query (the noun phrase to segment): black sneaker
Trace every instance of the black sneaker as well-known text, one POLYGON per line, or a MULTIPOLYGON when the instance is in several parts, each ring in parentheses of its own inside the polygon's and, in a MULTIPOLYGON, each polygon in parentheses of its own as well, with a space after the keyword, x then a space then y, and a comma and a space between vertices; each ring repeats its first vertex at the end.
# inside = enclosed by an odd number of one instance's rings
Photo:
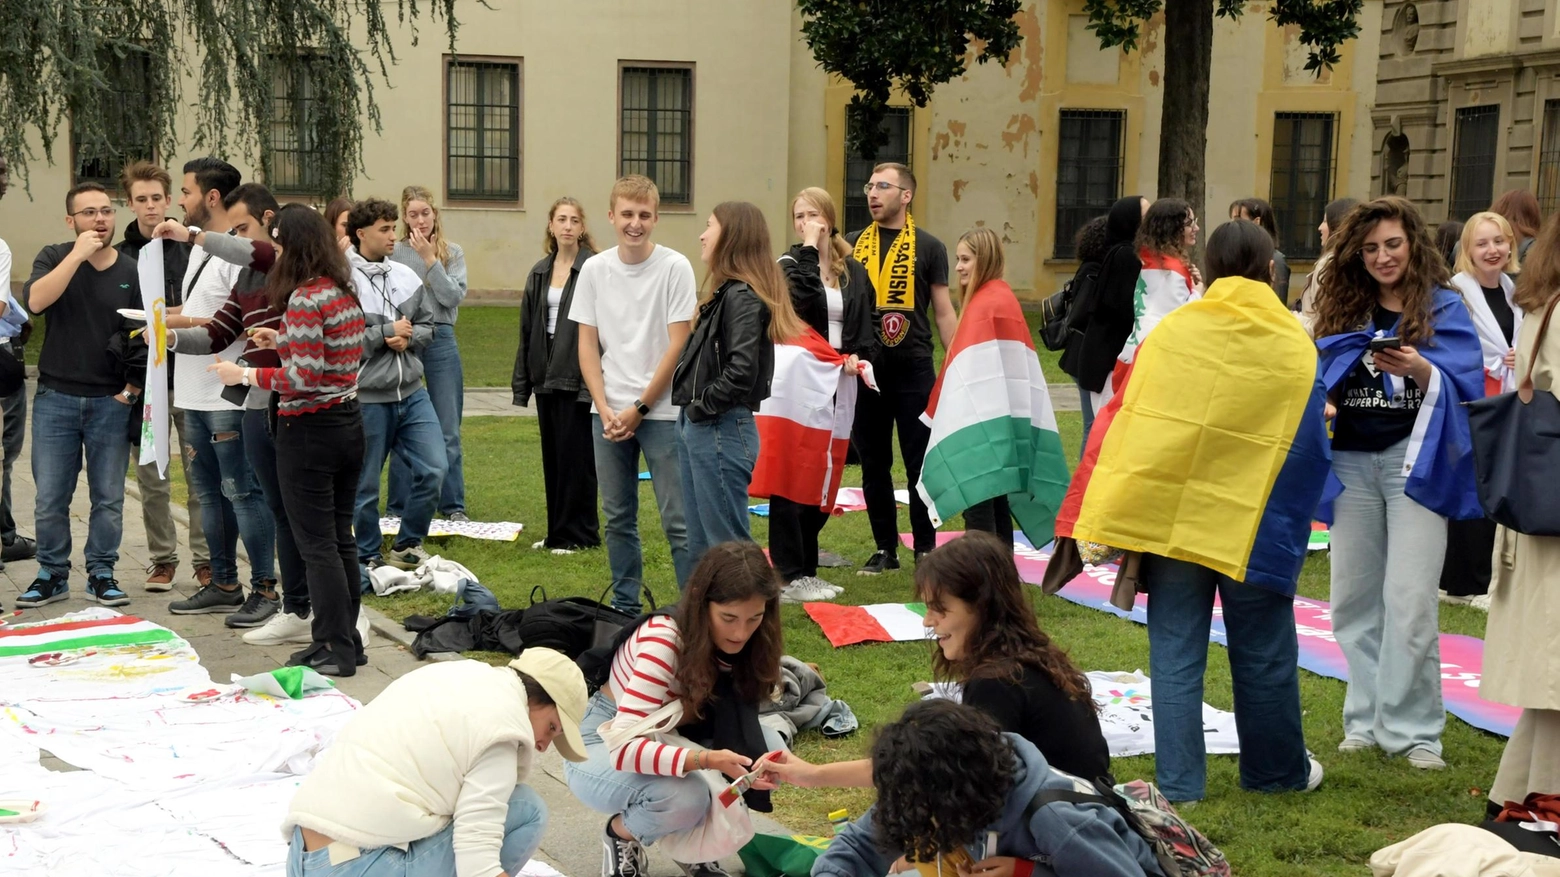
POLYGON ((105 574, 98 574, 90 577, 86 587, 86 599, 105 606, 114 607, 126 605, 131 602, 130 598, 119 586, 118 581, 105 574))
POLYGON ((931 553, 930 549, 926 550, 916 550, 914 553, 914 561, 917 566, 927 555, 931 553))
POLYGON ((13 542, 4 545, 3 549, 0 549, 0 561, 7 562, 21 561, 35 558, 37 552, 35 540, 18 535, 13 542))
POLYGON ((170 603, 168 609, 171 614, 180 615, 188 615, 222 613, 233 613, 245 605, 245 598, 241 587, 225 590, 217 585, 213 584, 200 588, 194 596, 187 599, 170 603))
POLYGON ((886 571, 898 570, 902 567, 897 559, 897 553, 886 550, 877 550, 857 572, 858 575, 878 575, 886 571))
POLYGON ((267 597, 260 590, 252 590, 241 607, 226 618, 224 623, 228 628, 241 629, 260 627, 279 610, 280 601, 278 596, 267 597))
POLYGON ((620 839, 612 831, 609 822, 603 836, 604 856, 602 870, 602 877, 648 877, 649 865, 648 855, 643 846, 638 841, 620 839))
POLYGON ((472 521, 464 511, 457 511, 448 515, 446 519, 451 522, 460 523, 469 523, 472 521))
POLYGON ((686 877, 730 877, 729 873, 717 862, 694 863, 690 864, 677 862, 678 867, 686 877))
POLYGON ((350 677, 355 675, 357 665, 355 660, 341 661, 328 646, 316 643, 309 648, 292 655, 286 665, 308 667, 323 675, 341 677, 350 677))
POLYGON ((41 570, 26 592, 15 601, 18 608, 34 608, 67 600, 69 596, 68 581, 54 579, 45 571, 41 570))

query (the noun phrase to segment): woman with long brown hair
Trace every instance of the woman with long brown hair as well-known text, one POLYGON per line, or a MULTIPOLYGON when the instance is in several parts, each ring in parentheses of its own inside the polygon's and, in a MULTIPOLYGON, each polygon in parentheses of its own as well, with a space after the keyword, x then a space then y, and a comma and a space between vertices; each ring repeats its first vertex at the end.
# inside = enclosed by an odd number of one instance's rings
POLYGON ((305 565, 312 612, 312 646, 291 656, 289 665, 307 666, 325 675, 350 676, 366 661, 362 640, 354 627, 360 604, 358 553, 353 533, 353 517, 365 446, 357 384, 366 323, 352 286, 347 261, 325 219, 310 206, 289 203, 278 213, 271 230, 279 253, 266 278, 266 290, 273 309, 284 312, 280 331, 260 327, 251 331, 257 347, 276 349, 280 367, 252 368, 221 360, 210 367, 226 385, 256 386, 277 392, 275 433, 278 479, 288 520, 305 565))
POLYGON ((1333 232, 1327 282, 1317 291, 1315 328, 1333 427, 1333 471, 1345 487, 1335 503, 1332 531, 1331 599, 1334 630, 1349 670, 1340 752, 1360 752, 1379 747, 1421 769, 1445 769, 1440 747, 1444 722, 1438 637, 1438 583, 1446 550, 1447 520, 1482 517, 1474 489, 1466 414, 1458 403, 1484 396, 1482 352, 1473 323, 1417 208, 1404 198, 1386 197, 1356 206, 1333 232))
POLYGON ((591 426, 591 396, 581 377, 578 355, 578 324, 567 318, 580 268, 597 250, 586 228, 583 206, 575 199, 565 195, 552 204, 544 237, 544 257, 532 267, 522 299, 519 341, 512 382, 514 405, 525 406, 534 391, 540 434, 548 525, 545 538, 533 544, 534 549, 549 549, 557 555, 600 546, 596 477, 591 426))
MULTIPOLYGON (((452 521, 467 521, 460 426, 463 415, 464 379, 454 328, 461 304, 467 293, 467 269, 462 247, 447 239, 432 193, 424 186, 412 185, 404 188, 399 206, 404 228, 390 258, 413 269, 425 285, 433 314, 434 332, 432 341, 420 351, 426 384, 443 434, 448 468, 441 488, 436 511, 452 521)), ((413 480, 410 470, 393 455, 390 468, 388 514, 398 517, 404 513, 413 480)))
MULTIPOLYGON (((792 201, 793 227, 801 241, 779 258, 797 316, 846 358, 845 373, 856 374, 862 361, 870 362, 878 349, 875 304, 871 279, 862 263, 852 257, 852 249, 838 229, 836 204, 826 190, 812 186, 799 192, 792 201)), ((838 593, 838 588, 818 578, 819 534, 831 515, 821 504, 798 502, 787 496, 770 492, 769 545, 771 560, 787 583, 783 602, 802 602, 833 599, 838 593)))
MULTIPOLYGON (((1086 676, 1039 626, 1027 587, 1021 582, 1009 548, 987 533, 969 532, 942 545, 922 559, 915 571, 916 598, 927 605, 923 623, 934 640, 933 667, 935 679, 959 685, 963 702, 979 708, 996 720, 1003 730, 1025 737, 1041 751, 1048 763, 1077 776, 1091 779, 1110 775, 1109 753, 1086 676)), ((776 764, 775 775, 784 781, 804 787, 870 787, 873 781, 870 760, 811 765, 788 753, 776 764)))
MULTIPOLYGON (((620 636, 607 681, 591 700, 581 730, 588 760, 564 766, 569 790, 592 810, 611 815, 603 836, 608 855, 603 877, 647 877, 648 859, 644 848, 663 838, 701 826, 710 808, 710 786, 691 771, 713 768, 734 779, 743 776, 757 759, 784 746, 783 738, 759 725, 758 710, 779 683, 783 647, 779 606, 781 583, 760 548, 750 542, 729 542, 713 546, 698 563, 677 606, 651 615, 620 636), (696 745, 690 748, 659 742, 650 735, 657 731, 673 732, 696 745)), ((688 877, 727 877, 717 862, 682 863, 688 877)), ((768 783, 760 783, 744 796, 753 809, 769 813, 768 783)))
MULTIPOLYGON (((1485 646, 1485 667, 1479 695, 1488 700, 1523 708, 1505 749, 1488 797, 1494 805, 1524 801, 1530 793, 1552 794, 1560 787, 1560 651, 1553 647, 1560 624, 1560 537, 1532 536, 1498 527, 1485 646)), ((1522 267, 1513 303, 1529 315, 1521 322, 1516 343, 1516 374, 1525 379, 1530 375, 1535 393, 1557 394, 1560 389, 1560 325, 1552 321, 1560 293, 1560 217, 1558 213, 1546 221, 1522 267)))
POLYGON ((767 224, 761 210, 751 203, 730 201, 716 205, 700 238, 702 259, 708 268, 703 299, 693 319, 692 332, 674 372, 671 402, 681 407, 677 423, 689 555, 696 559, 711 545, 734 540, 750 540, 748 489, 758 452, 758 433, 753 413, 769 395, 774 363, 773 343, 795 338, 805 327, 793 308, 787 283, 773 255, 767 224))

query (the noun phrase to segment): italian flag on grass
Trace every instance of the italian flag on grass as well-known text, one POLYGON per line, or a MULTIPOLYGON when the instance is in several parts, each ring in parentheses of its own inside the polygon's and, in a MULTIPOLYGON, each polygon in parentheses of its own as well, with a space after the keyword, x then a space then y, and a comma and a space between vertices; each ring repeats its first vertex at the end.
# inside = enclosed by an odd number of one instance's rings
POLYGON ((978 503, 999 496, 1007 496, 1014 519, 1033 545, 1050 542, 1056 516, 1070 479, 1047 386, 1022 309, 1009 286, 1000 280, 984 284, 968 301, 923 418, 932 430, 917 490, 926 503, 934 526, 978 503))
POLYGON ((94 648, 106 648, 167 642, 177 638, 171 630, 133 616, 116 615, 112 617, 71 620, 67 618, 45 623, 0 628, 0 657, 30 656, 54 652, 94 648))
POLYGON ((926 611, 925 605, 920 603, 900 604, 875 604, 860 606, 842 605, 825 602, 804 603, 804 608, 835 648, 866 642, 887 642, 921 640, 928 636, 922 621, 926 611))

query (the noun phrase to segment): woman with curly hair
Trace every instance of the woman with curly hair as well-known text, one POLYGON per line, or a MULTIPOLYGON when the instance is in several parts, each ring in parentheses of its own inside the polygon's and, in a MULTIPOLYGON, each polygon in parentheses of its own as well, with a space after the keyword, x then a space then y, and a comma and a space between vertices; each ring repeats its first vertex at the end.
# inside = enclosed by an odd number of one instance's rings
MULTIPOLYGON (((714 768, 734 779, 743 776, 756 759, 785 745, 778 733, 766 734, 758 720, 758 705, 769 700, 780 681, 780 659, 783 652, 779 600, 782 584, 761 549, 751 542, 725 542, 709 549, 692 572, 680 602, 668 611, 653 613, 626 633, 612 660, 609 680, 593 697, 581 726, 587 761, 564 766, 570 791, 590 808, 611 815, 603 833, 607 864, 602 877, 647 877, 647 845, 702 824, 710 809, 710 786, 691 771, 714 768), (653 738, 656 731, 670 731, 698 745, 692 748, 666 744, 653 738)), ((725 877, 726 873, 717 862, 683 863, 687 877, 725 877)), ((751 809, 769 813, 768 782, 760 782, 745 797, 751 809)))
MULTIPOLYGON (((1089 780, 1110 775, 1110 758, 1086 677, 1039 627, 1009 549, 989 533, 969 532, 940 546, 922 559, 915 572, 917 598, 928 606, 923 623, 937 644, 932 656, 935 678, 962 686, 962 701, 987 713, 1003 730, 1020 735, 1036 746, 1049 764, 1089 780)), ((786 782, 805 787, 871 786, 873 766, 869 759, 813 766, 787 753, 776 766, 775 774, 786 782)))
POLYGON ((1136 239, 1141 267, 1133 298, 1134 325, 1119 355, 1115 371, 1102 393, 1094 400, 1096 412, 1104 407, 1124 379, 1126 367, 1134 361, 1137 349, 1160 320, 1180 306, 1202 294, 1201 276, 1190 258, 1200 228, 1190 205, 1182 199, 1166 198, 1154 202, 1145 214, 1136 239))
POLYGON ((1095 877, 1149 877, 1163 874, 1152 848, 1114 809, 1100 804, 1060 800, 1034 806, 1035 798, 1044 791, 1077 792, 1076 779, 1052 768, 1036 746, 1014 733, 1004 733, 982 710, 938 698, 910 705, 899 720, 882 727, 871 750, 877 801, 859 820, 843 828, 813 865, 813 877, 878 877, 912 862, 924 865, 923 873, 944 875, 1005 874, 1020 877, 1061 874, 1095 877))
POLYGON ((1332 535, 1331 597, 1335 636, 1349 667, 1340 752, 1359 752, 1378 747, 1421 769, 1442 769, 1441 736, 1444 724, 1438 639, 1438 584, 1446 548, 1447 520, 1482 517, 1474 489, 1466 415, 1458 403, 1484 396, 1482 351, 1470 315, 1433 243, 1420 212, 1406 198, 1386 197, 1357 206, 1335 231, 1328 280, 1316 296, 1316 335, 1333 421, 1333 470, 1345 488, 1336 501, 1332 535))

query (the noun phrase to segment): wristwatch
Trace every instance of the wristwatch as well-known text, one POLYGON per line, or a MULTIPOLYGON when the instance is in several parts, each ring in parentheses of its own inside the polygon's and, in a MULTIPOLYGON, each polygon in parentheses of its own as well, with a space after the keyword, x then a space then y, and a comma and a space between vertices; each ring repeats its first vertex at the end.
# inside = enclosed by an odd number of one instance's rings
POLYGON ((125 399, 127 404, 132 406, 136 404, 139 398, 138 395, 129 391, 121 391, 120 395, 125 399))
POLYGON ((641 400, 636 398, 632 404, 635 409, 642 417, 647 416, 652 409, 641 400))
POLYGON ((203 230, 199 227, 194 225, 190 225, 186 228, 192 243, 195 237, 201 234, 203 230))

